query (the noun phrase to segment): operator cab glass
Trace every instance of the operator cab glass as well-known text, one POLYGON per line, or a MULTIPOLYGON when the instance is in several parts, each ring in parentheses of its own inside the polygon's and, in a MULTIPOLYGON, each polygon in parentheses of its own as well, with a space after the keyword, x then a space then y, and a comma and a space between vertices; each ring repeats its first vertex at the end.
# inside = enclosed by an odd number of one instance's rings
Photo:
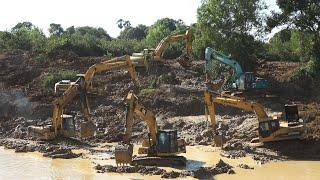
POLYGON ((159 130, 157 134, 158 152, 161 153, 173 153, 177 152, 178 148, 177 141, 177 131, 175 130, 159 130))
POLYGON ((75 124, 73 116, 64 114, 63 116, 62 114, 62 127, 64 130, 71 131, 75 131, 75 124))
POLYGON ((279 121, 277 120, 271 120, 269 121, 259 122, 259 135, 262 137, 266 137, 270 136, 273 132, 277 131, 280 127, 279 121))

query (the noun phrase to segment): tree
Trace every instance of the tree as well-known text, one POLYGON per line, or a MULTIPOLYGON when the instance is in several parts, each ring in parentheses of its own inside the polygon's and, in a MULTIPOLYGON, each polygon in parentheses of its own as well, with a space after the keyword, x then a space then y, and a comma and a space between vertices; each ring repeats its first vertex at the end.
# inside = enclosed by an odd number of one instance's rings
POLYGON ((11 34, 6 33, 5 37, 8 41, 7 42, 9 46, 8 48, 15 49, 29 50, 38 51, 43 51, 45 48, 46 38, 44 34, 39 28, 35 26, 30 22, 21 22, 23 23, 18 23, 16 26, 11 29, 11 34), (10 37, 10 39, 7 38, 10 37))
POLYGON ((19 23, 12 28, 12 31, 19 30, 17 29, 25 28, 30 30, 36 27, 30 22, 21 22, 23 23, 19 23))
POLYGON ((316 61, 317 66, 320 67, 320 1, 318 0, 277 0, 277 4, 282 11, 278 13, 274 12, 272 14, 268 19, 267 24, 269 31, 275 27, 282 25, 286 25, 290 28, 294 28, 299 30, 303 32, 307 32, 313 36, 313 44, 312 51, 316 61))
MULTIPOLYGON (((171 34, 176 33, 185 33, 185 32, 187 28, 183 21, 179 21, 172 19, 168 18, 164 18, 158 20, 149 28, 148 33, 146 40, 149 46, 154 48, 162 39, 171 34)), ((180 56, 185 48, 184 43, 183 41, 180 41, 176 42, 172 42, 168 44, 163 54, 163 57, 166 58, 172 59, 177 57, 180 56)))
POLYGON ((180 21, 180 22, 173 19, 168 18, 164 18, 156 21, 149 29, 148 34, 146 38, 148 43, 152 46, 154 46, 160 42, 163 38, 171 34, 176 31, 182 31, 187 29, 183 22, 180 21))
POLYGON ((254 55, 255 53, 255 38, 251 35, 254 30, 261 30, 259 27, 261 26, 263 18, 262 10, 266 8, 261 0, 233 1, 235 0, 204 0, 198 10, 198 17, 197 26, 199 31, 195 41, 195 51, 203 56, 204 49, 209 46, 217 50, 222 51, 228 54, 232 54, 246 70, 252 70, 254 67, 255 59, 254 55))
POLYGON ((64 30, 61 26, 60 24, 51 23, 50 25, 49 32, 52 37, 52 35, 57 36, 61 36, 63 34, 64 30))
POLYGON ((140 40, 145 39, 147 34, 148 28, 147 26, 140 24, 136 27, 130 27, 132 26, 127 27, 122 31, 120 32, 119 39, 133 39, 140 40))
POLYGON ((117 21, 118 26, 120 29, 121 30, 125 27, 130 27, 131 25, 130 21, 126 20, 120 19, 117 21))

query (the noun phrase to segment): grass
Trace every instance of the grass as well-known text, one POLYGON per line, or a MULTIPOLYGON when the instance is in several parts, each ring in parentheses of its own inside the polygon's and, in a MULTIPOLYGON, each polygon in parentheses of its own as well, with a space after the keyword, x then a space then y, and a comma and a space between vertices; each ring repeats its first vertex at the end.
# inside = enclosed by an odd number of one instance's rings
POLYGON ((69 70, 48 70, 50 71, 46 73, 41 76, 41 83, 42 87, 49 91, 53 90, 54 86, 55 83, 61 80, 72 80, 72 81, 76 80, 77 77, 75 76, 79 73, 77 71, 69 70))
POLYGON ((153 88, 145 88, 147 89, 142 89, 139 94, 139 96, 145 96, 153 93, 157 90, 153 88))

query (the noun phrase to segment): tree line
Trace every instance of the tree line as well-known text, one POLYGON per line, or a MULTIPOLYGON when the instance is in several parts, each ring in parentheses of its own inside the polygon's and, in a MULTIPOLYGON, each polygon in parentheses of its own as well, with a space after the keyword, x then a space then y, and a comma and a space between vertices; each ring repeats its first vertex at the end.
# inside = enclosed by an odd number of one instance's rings
MULTIPOLYGON (((82 27, 76 27, 72 26, 65 29, 59 24, 54 23, 50 24, 48 37, 37 27, 30 22, 21 22, 8 31, 0 32, 0 49, 19 49, 31 51, 50 53, 54 53, 60 50, 70 50, 80 56, 100 56, 104 55, 115 56, 139 52, 145 48, 154 48, 161 39, 173 33, 184 33, 186 29, 191 28, 193 32, 193 50, 194 56, 198 59, 203 59, 205 47, 209 46, 227 54, 232 54, 246 70, 253 70, 258 59, 290 61, 305 61, 307 65, 299 69, 296 74, 299 76, 307 76, 311 78, 319 77, 320 57, 320 1, 316 0, 277 0, 277 4, 281 10, 280 12, 271 12, 271 14, 266 13, 266 6, 262 0, 233 1, 231 0, 203 0, 201 5, 197 11, 197 22, 188 26, 181 20, 177 20, 168 18, 159 19, 152 26, 148 26, 141 24, 133 27, 128 20, 119 19, 117 24, 121 31, 120 35, 116 38, 112 38, 103 28, 98 28, 86 26, 82 27), (267 42, 261 40, 274 28, 281 26, 285 28, 277 33, 267 42)), ((165 58, 174 58, 180 55, 184 50, 184 42, 176 42, 169 45, 164 54, 165 58)))

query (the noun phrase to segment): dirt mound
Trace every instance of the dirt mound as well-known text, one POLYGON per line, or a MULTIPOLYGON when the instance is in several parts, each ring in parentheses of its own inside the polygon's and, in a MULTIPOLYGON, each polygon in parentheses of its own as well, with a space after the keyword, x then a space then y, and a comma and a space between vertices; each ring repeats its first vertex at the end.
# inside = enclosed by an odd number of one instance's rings
POLYGON ((195 178, 201 178, 199 179, 207 178, 211 178, 216 175, 226 173, 230 174, 234 174, 235 173, 233 169, 232 170, 233 167, 221 160, 219 160, 219 162, 213 167, 200 167, 199 169, 190 171, 182 171, 178 172, 174 171, 167 171, 163 169, 157 167, 151 166, 121 166, 117 167, 110 165, 106 165, 102 166, 98 164, 98 165, 94 166, 98 173, 106 173, 110 172, 123 173, 139 173, 143 175, 161 175, 161 178, 182 178, 187 176, 191 176, 195 178))

